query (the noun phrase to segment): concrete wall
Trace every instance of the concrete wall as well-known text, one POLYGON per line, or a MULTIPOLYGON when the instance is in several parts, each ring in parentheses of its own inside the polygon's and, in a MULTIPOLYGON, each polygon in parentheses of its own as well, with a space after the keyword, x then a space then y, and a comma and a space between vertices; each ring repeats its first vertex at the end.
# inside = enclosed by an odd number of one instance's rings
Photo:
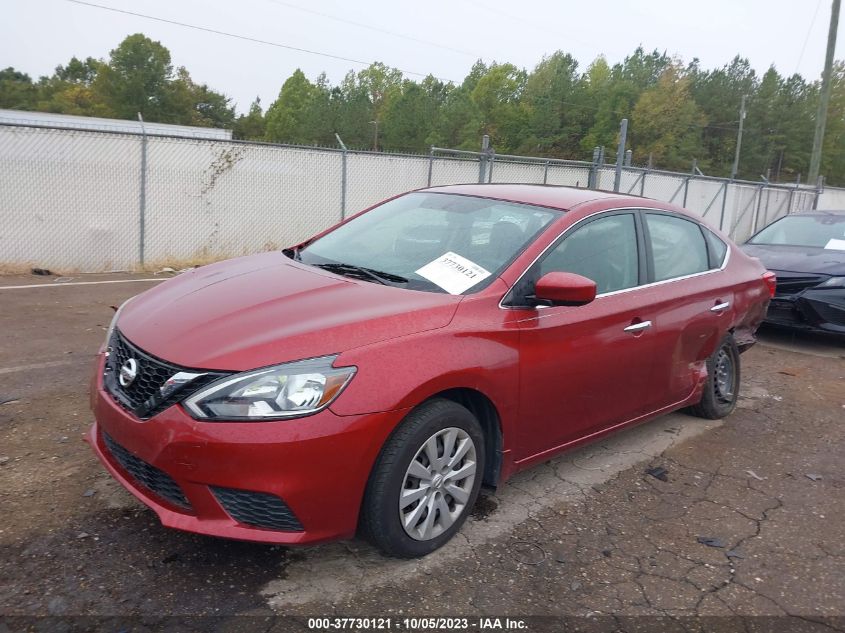
POLYGON ((841 210, 845 209, 845 189, 837 188, 825 187, 820 196, 818 207, 819 209, 836 210, 841 210))

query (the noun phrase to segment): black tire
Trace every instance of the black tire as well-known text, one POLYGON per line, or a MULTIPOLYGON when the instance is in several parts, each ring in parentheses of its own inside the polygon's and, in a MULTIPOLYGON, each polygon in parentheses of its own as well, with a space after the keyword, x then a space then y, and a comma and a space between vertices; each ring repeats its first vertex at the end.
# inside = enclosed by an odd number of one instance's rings
MULTIPOLYGON (((438 398, 428 401, 412 411, 395 430, 383 447, 369 478, 362 507, 359 525, 362 535, 388 555, 401 558, 412 558, 426 555, 442 546, 458 531, 470 512, 477 498, 483 478, 485 460, 483 432, 479 423, 472 413, 464 407, 452 401, 438 398), (446 529, 425 541, 410 537, 400 518, 400 493, 410 490, 407 479, 412 460, 426 459, 423 454, 426 442, 437 433, 456 433, 449 429, 456 429, 464 439, 469 438, 473 444, 475 470, 472 482, 462 478, 463 485, 470 485, 471 489, 464 492, 468 497, 459 516, 448 519, 455 521, 446 529)), ((457 512, 459 505, 448 493, 439 489, 431 495, 442 495, 445 504, 448 499, 457 512)), ((440 511, 435 509, 432 521, 440 520, 440 511)), ((427 496, 419 501, 419 505, 426 503, 427 496)), ((428 516, 429 510, 422 509, 423 516, 428 516)), ((457 464, 463 464, 467 458, 462 458, 457 464)), ((446 448, 442 446, 446 461, 446 448)))
POLYGON ((739 393, 741 373, 739 351, 736 343, 731 334, 727 334, 722 340, 719 346, 707 361, 708 377, 700 402, 688 408, 689 413, 698 417, 709 419, 720 419, 726 417, 735 409, 739 393), (722 373, 725 369, 725 363, 728 363, 730 374, 729 379, 722 373))

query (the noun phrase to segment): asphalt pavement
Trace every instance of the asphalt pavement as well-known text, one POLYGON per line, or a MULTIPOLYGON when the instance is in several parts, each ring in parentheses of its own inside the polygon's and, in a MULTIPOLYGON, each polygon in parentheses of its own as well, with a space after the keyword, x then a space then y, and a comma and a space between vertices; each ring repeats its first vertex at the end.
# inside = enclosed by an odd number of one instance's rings
MULTIPOLYGON (((116 305, 155 281, 64 286, 75 281, 118 281, 126 277, 87 277, 59 283, 29 277, 0 277, 0 595, 0 629, 29 626, 8 616, 218 616, 214 626, 225 629, 232 616, 252 615, 236 627, 285 630, 275 616, 463 616, 560 616, 584 623, 635 623, 680 622, 686 631, 703 623, 728 623, 740 615, 761 627, 789 622, 811 630, 845 630, 845 340, 764 329, 759 344, 743 355, 742 396, 737 410, 726 421, 708 422, 679 413, 665 416, 539 465, 484 495, 462 532, 441 550, 421 560, 403 561, 386 558, 359 540, 301 549, 226 541, 169 530, 104 472, 80 437, 91 421, 86 398, 90 365, 116 305)), ((531 622, 535 630, 560 625, 560 620, 531 622)))

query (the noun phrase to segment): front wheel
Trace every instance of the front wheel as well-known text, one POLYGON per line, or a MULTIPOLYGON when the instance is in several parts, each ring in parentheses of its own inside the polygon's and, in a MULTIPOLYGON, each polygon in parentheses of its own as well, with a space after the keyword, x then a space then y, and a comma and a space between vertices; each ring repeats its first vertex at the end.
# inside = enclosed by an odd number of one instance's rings
POLYGON ((423 556, 441 547, 456 533, 466 519, 477 498, 484 471, 484 439, 480 425, 470 411, 454 402, 442 398, 428 402, 411 412, 383 447, 369 481, 362 509, 361 526, 365 536, 386 553, 393 556, 407 558, 423 556))
POLYGON ((722 340, 720 345, 711 357, 707 360, 708 378, 700 402, 690 407, 689 412, 694 415, 707 419, 718 419, 723 418, 730 414, 736 406, 740 383, 740 357, 738 348, 732 335, 728 334, 722 340))

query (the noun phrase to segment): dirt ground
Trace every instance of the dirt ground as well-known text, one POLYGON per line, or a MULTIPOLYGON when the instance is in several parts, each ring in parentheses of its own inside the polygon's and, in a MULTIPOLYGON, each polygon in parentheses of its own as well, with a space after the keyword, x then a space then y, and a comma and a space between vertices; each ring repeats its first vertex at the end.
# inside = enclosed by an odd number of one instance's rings
POLYGON ((0 612, 0 632, 17 622, 12 616, 224 616, 214 625, 225 630, 225 616, 253 615, 257 630, 273 629, 275 615, 318 616, 501 615, 595 617, 674 616, 689 630, 694 616, 791 616, 810 632, 845 629, 845 340, 763 330, 760 343, 743 356, 742 398, 736 412, 724 422, 705 422, 679 413, 661 418, 541 465, 486 493, 462 532, 447 547, 417 562, 387 559, 359 540, 297 550, 201 537, 162 528, 153 514, 111 480, 80 438, 91 422, 86 395, 92 360, 116 305, 157 281, 96 284, 86 282, 125 280, 128 276, 82 276, 63 282, 29 276, 0 277, 0 612), (665 482, 644 472, 658 465, 669 472, 665 482), (32 284, 49 287, 7 288, 32 284))

